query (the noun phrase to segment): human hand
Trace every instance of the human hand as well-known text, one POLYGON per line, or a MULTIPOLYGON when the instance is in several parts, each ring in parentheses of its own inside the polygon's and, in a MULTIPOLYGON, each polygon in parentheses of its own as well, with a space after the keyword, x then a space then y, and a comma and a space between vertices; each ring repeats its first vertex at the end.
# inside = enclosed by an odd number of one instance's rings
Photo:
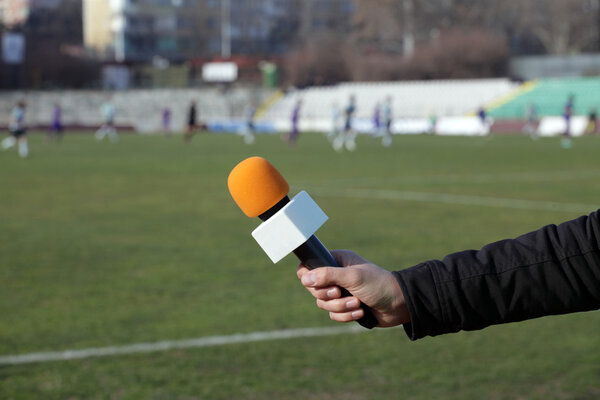
POLYGON ((360 302, 370 307, 378 321, 378 327, 390 327, 409 322, 410 317, 401 288, 392 273, 369 262, 351 251, 345 250, 332 251, 332 254, 342 268, 336 267, 322 267, 310 270, 301 263, 296 272, 302 283, 317 300, 317 306, 323 310, 328 311, 331 319, 340 322, 350 322, 363 318, 364 312, 360 307, 360 302), (341 297, 340 287, 347 289, 353 297, 341 297))

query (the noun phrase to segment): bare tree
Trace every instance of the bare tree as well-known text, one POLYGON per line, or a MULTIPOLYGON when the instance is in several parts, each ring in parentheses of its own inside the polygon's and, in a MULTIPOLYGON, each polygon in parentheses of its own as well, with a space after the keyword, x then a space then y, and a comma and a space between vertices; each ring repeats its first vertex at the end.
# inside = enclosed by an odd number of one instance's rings
POLYGON ((532 38, 539 41, 546 53, 557 54, 575 53, 588 50, 597 50, 600 45, 600 0, 405 0, 358 0, 356 20, 358 42, 378 43, 376 39, 400 42, 409 35, 413 35, 417 43, 424 42, 441 31, 453 28, 483 29, 498 35, 503 35, 509 40, 513 35, 532 38))
POLYGON ((512 0, 503 2, 502 18, 512 20, 522 34, 529 34, 535 37, 542 45, 548 54, 557 54, 577 53, 592 47, 597 47, 600 40, 599 30, 600 0, 512 0))
POLYGON ((289 79, 293 85, 300 87, 319 85, 327 85, 349 80, 351 79, 348 59, 346 56, 346 47, 343 43, 342 36, 335 34, 317 34, 310 36, 311 40, 307 40, 304 44, 300 46, 286 57, 286 65, 289 79))
POLYGON ((401 2, 392 0, 358 0, 355 13, 353 20, 353 32, 350 38, 351 43, 363 51, 371 51, 375 49, 379 51, 398 53, 402 51, 402 15, 401 2))

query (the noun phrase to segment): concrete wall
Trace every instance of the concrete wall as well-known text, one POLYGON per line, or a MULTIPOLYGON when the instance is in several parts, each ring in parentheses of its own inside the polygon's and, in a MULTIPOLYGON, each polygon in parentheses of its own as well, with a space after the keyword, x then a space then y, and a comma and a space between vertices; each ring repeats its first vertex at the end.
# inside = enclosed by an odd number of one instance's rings
POLYGON ((172 128, 176 131, 183 131, 187 122, 187 110, 192 100, 197 101, 198 117, 199 122, 223 119, 244 118, 250 103, 258 107, 275 92, 269 89, 237 88, 226 91, 212 89, 183 89, 108 91, 42 91, 0 92, 0 126, 7 126, 11 109, 19 100, 27 103, 26 119, 29 126, 48 126, 51 121, 54 102, 60 104, 63 110, 63 124, 70 126, 96 127, 102 123, 101 105, 109 100, 116 107, 116 125, 130 126, 139 132, 153 132, 161 130, 161 112, 166 107, 170 107, 172 114, 172 128))
POLYGON ((600 54, 580 54, 578 55, 554 56, 536 56, 516 57, 511 60, 510 65, 511 75, 515 77, 530 80, 541 78, 562 77, 600 76, 600 54))

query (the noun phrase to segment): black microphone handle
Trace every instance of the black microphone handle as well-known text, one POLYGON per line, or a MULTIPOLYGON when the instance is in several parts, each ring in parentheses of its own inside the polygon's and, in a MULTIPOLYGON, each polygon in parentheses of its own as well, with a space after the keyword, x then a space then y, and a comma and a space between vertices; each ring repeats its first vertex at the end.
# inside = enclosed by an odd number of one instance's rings
MULTIPOLYGON (((315 235, 312 235, 306 242, 293 251, 293 252, 306 267, 311 270, 317 268, 327 266, 340 267, 340 266, 331 254, 315 235)), ((360 325, 366 328, 371 329, 377 326, 378 322, 371 310, 368 306, 361 302, 360 306, 364 312, 364 316, 357 321, 360 325)), ((342 297, 347 297, 352 296, 350 292, 344 288, 340 287, 342 295, 342 297)))

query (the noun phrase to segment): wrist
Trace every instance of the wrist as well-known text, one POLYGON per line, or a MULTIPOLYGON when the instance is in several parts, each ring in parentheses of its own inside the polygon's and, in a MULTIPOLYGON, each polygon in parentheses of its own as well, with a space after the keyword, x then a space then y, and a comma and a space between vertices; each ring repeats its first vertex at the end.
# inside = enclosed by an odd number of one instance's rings
POLYGON ((395 276, 394 276, 392 280, 394 283, 394 299, 392 305, 394 312, 397 317, 397 325, 408 323, 411 321, 410 315, 404 294, 402 290, 400 285, 395 276))

